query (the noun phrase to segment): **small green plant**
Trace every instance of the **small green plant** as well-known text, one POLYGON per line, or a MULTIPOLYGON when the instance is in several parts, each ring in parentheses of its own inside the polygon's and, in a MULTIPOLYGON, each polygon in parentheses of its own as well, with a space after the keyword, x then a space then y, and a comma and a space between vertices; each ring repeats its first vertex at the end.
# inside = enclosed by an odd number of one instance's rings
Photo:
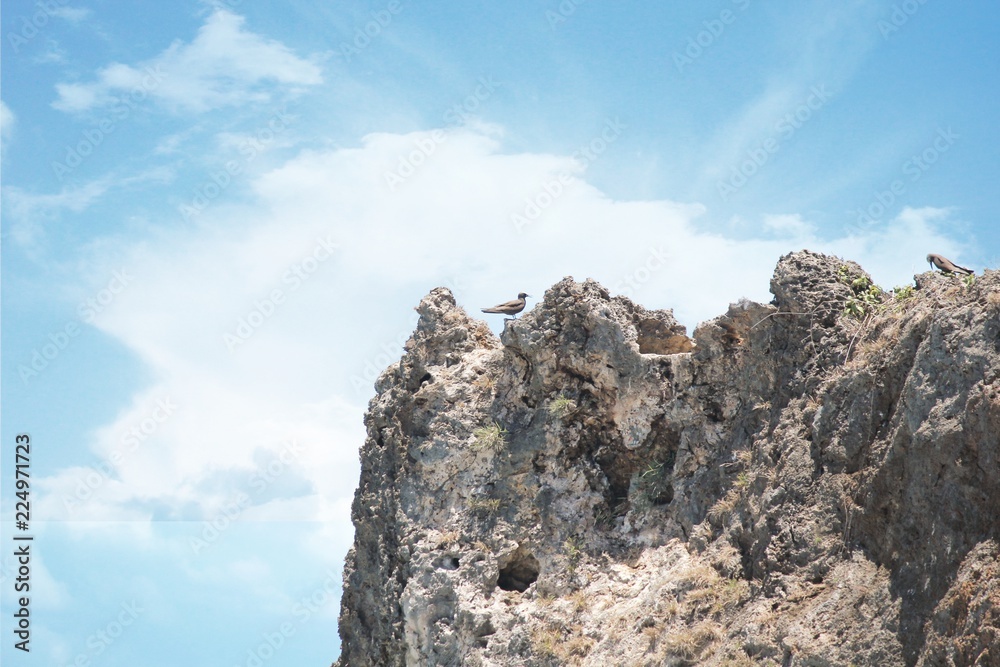
POLYGON ((673 490, 666 461, 648 463, 645 469, 635 479, 636 498, 633 504, 636 509, 643 511, 650 509, 653 505, 663 505, 669 503, 673 498, 673 490))
POLYGON ((976 278, 975 274, 967 274, 962 279, 963 285, 967 288, 971 287, 975 282, 976 278))
POLYGON ((564 395, 561 394, 550 402, 548 409, 549 414, 557 418, 562 418, 570 414, 576 410, 577 406, 575 402, 564 395))
POLYGON ((894 287, 892 291, 894 299, 899 302, 909 300, 914 294, 914 286, 910 285, 905 286, 900 286, 894 287))
POLYGON ((664 463, 660 462, 658 463, 652 463, 648 464, 645 470, 641 474, 641 478, 646 478, 655 476, 659 475, 662 471, 664 463))
POLYGON ((569 563, 568 570, 571 575, 575 574, 576 569, 583 557, 582 541, 576 537, 569 537, 564 543, 564 549, 569 563))
POLYGON ((474 451, 491 450, 498 453, 506 447, 506 438, 508 432, 495 422, 489 426, 478 428, 473 433, 474 440, 471 446, 474 451))
POLYGON ((872 313, 876 312, 882 308, 882 302, 883 290, 872 282, 867 276, 863 275, 852 277, 848 265, 842 265, 838 270, 838 280, 851 288, 852 293, 845 304, 843 314, 861 319, 872 313))
POLYGON ((750 485, 752 481, 749 474, 746 472, 740 472, 737 476, 734 486, 741 490, 746 490, 750 485))

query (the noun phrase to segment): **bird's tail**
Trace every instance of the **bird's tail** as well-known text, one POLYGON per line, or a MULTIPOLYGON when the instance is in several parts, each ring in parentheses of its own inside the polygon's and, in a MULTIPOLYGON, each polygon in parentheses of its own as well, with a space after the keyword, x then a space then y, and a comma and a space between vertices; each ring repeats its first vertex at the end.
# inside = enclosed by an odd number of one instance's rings
POLYGON ((481 309, 481 312, 485 313, 496 314, 500 314, 504 311, 499 310, 495 308, 488 308, 486 309, 481 309))

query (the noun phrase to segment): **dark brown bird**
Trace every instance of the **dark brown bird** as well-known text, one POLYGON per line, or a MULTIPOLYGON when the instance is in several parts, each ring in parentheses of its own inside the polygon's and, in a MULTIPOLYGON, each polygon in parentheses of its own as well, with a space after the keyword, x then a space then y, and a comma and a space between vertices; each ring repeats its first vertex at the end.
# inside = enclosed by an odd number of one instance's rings
POLYGON ((970 275, 974 273, 972 270, 955 264, 943 256, 935 254, 928 254, 926 258, 931 265, 945 272, 955 273, 959 274, 970 275))
POLYGON ((518 294, 518 298, 498 305, 491 308, 485 308, 481 311, 485 313, 512 315, 515 320, 517 315, 526 307, 526 297, 531 296, 522 292, 518 294))

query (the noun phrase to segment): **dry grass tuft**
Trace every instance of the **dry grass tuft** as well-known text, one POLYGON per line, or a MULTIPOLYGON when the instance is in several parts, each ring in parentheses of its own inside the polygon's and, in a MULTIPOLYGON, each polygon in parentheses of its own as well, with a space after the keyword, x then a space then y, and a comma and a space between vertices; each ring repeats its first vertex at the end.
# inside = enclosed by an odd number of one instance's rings
POLYGON ((570 595, 570 599, 573 609, 576 613, 581 613, 590 608, 590 597, 585 591, 579 590, 570 595))
POLYGON ((726 577, 733 577, 741 571, 742 567, 742 559, 741 555, 735 548, 727 543, 713 559, 713 566, 726 577))
POLYGON ((502 503, 500 499, 490 499, 470 498, 467 502, 467 508, 473 513, 483 516, 491 516, 496 514, 502 503))
POLYGON ((535 630, 531 634, 532 646, 536 655, 543 658, 556 661, 561 665, 575 666, 583 664, 583 660, 593 648, 594 640, 582 634, 582 625, 568 626, 546 625, 535 630))
POLYGON ((692 627, 679 630, 670 634, 659 643, 660 657, 665 658, 679 658, 689 661, 696 660, 713 643, 719 640, 722 634, 718 625, 709 621, 704 621, 692 627))
POLYGON ((485 374, 479 376, 473 383, 473 385, 487 391, 492 391, 496 385, 496 381, 493 376, 483 373, 485 374))
POLYGON ((715 569, 704 563, 698 562, 687 568, 678 574, 676 581, 681 588, 689 590, 694 589, 702 589, 713 585, 720 581, 721 577, 715 569))
POLYGON ((734 487, 728 491, 725 497, 716 502, 708 511, 707 515, 710 521, 715 524, 720 525, 724 524, 728 519, 742 498, 742 494, 740 490, 734 487))
POLYGON ((461 538, 461 533, 455 530, 442 533, 438 536, 437 545, 439 548, 445 546, 458 543, 461 538))

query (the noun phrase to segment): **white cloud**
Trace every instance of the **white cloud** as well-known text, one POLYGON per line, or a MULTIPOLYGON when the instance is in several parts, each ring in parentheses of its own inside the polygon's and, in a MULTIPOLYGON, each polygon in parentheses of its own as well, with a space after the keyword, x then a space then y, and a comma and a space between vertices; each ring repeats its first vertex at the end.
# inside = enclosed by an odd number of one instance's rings
POLYGON ((13 135, 14 129, 16 122, 16 116, 4 102, 0 99, 0 150, 5 152, 8 144, 13 135))
POLYGON ((52 63, 61 64, 67 62, 67 54, 65 50, 61 48, 58 42, 53 39, 47 39, 45 45, 45 51, 33 59, 36 64, 45 64, 52 63))
POLYGON ((763 237, 737 240, 699 229, 704 206, 666 201, 614 201, 588 183, 570 157, 502 153, 497 131, 459 128, 442 133, 372 134, 356 148, 307 151, 255 180, 253 206, 208 208, 196 226, 163 233, 153 242, 117 249, 96 245, 115 259, 88 258, 101 280, 123 263, 132 279, 94 324, 129 348, 148 368, 153 379, 114 420, 92 435, 93 468, 66 469, 40 483, 46 516, 83 521, 178 519, 200 521, 224 515, 240 491, 249 499, 235 512, 242 521, 311 521, 335 549, 345 549, 350 539, 349 507, 358 474, 357 451, 365 436, 361 418, 371 387, 359 395, 353 382, 368 364, 382 367, 400 353, 398 335, 412 327, 412 307, 429 288, 449 281, 458 286, 459 301, 470 312, 525 290, 537 297, 562 276, 592 277, 650 307, 672 307, 687 325, 723 313, 729 302, 744 296, 767 301, 769 279, 779 256, 804 247, 856 259, 886 285, 906 282, 931 248, 961 259, 960 249, 942 233, 950 213, 940 209, 906 209, 896 220, 863 234, 825 241, 816 237, 811 223, 795 213, 769 216, 761 222, 763 237), (102 467, 107 474, 69 510, 63 498, 79 496, 80 481, 102 467), (417 159, 422 163, 392 190, 386 175, 417 159), (519 231, 511 217, 533 218, 519 231))
POLYGON ((91 10, 87 8, 73 7, 57 7, 49 10, 52 15, 63 19, 72 23, 80 23, 87 19, 91 16, 91 10))
POLYGON ((762 223, 764 229, 771 231, 786 238, 803 238, 807 239, 814 238, 816 227, 815 225, 804 220, 800 214, 764 215, 762 223))
POLYGON ((268 102, 278 86, 293 90, 322 83, 322 75, 317 63, 297 57, 287 46, 244 30, 245 18, 220 8, 212 13, 190 43, 176 41, 154 59, 134 65, 113 63, 99 70, 94 81, 79 83, 60 83, 56 87, 59 96, 52 106, 69 113, 82 112, 127 98, 136 103, 151 97, 171 111, 198 113, 213 109, 253 102, 268 102))
POLYGON ((924 258, 931 252, 943 254, 961 263, 964 252, 972 249, 956 239, 955 228, 959 222, 954 219, 954 211, 947 208, 926 207, 920 208, 905 207, 896 218, 889 222, 869 229, 864 233, 830 241, 827 246, 832 252, 859 262, 872 276, 876 282, 886 288, 911 283, 913 275, 930 269, 924 258))

